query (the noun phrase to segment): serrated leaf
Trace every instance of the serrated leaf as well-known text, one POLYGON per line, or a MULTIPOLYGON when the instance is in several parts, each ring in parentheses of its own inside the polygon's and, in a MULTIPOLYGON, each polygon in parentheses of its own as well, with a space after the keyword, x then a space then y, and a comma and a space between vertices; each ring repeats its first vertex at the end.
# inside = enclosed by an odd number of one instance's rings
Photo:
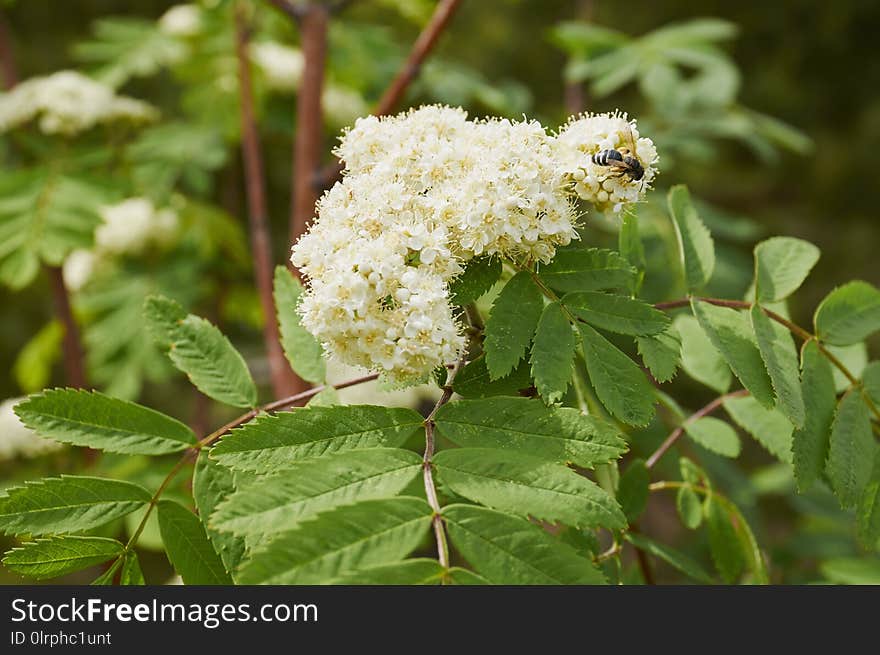
POLYGON ((786 298, 798 289, 820 257, 820 250, 811 243, 791 237, 773 237, 758 244, 754 249, 755 265, 756 299, 760 303, 780 301, 786 298))
POLYGON ((222 561, 210 542, 204 526, 196 515, 175 501, 163 500, 157 504, 159 527, 168 557, 177 572, 187 585, 231 585, 233 581, 225 569, 222 561))
POLYGON ((802 427, 805 420, 805 409, 799 376, 798 354, 792 336, 788 330, 769 318, 760 306, 755 303, 750 312, 752 324, 761 356, 764 362, 777 398, 777 406, 796 427, 802 427))
POLYGON ((672 380, 681 362, 682 354, 682 347, 681 338, 674 325, 670 325, 663 332, 650 336, 637 337, 636 340, 639 353, 654 378, 660 383, 672 380))
POLYGON ((64 443, 118 453, 156 455, 181 451, 195 444, 196 439, 191 429, 182 423, 159 412, 131 402, 109 397, 97 392, 74 389, 52 389, 30 397, 15 407, 15 411, 24 424, 42 436, 64 443))
MULTIPOLYGON (((825 349, 837 358, 848 370, 853 376, 860 377, 868 363, 868 354, 866 345, 863 341, 849 346, 825 346, 825 349)), ((835 389, 837 393, 841 393, 849 389, 852 383, 835 365, 832 369, 835 385, 835 389)))
POLYGON ((851 345, 862 341, 880 329, 880 289, 864 281, 852 281, 834 290, 827 295, 816 310, 814 321, 817 336, 824 343, 839 346, 851 345))
POLYGON ((341 576, 331 581, 330 584, 339 585, 418 585, 439 584, 446 573, 446 569, 439 564, 436 560, 424 558, 408 559, 401 562, 364 568, 341 576))
POLYGON ((707 416, 692 422, 685 423, 684 428, 689 437, 708 450, 717 454, 733 458, 739 455, 741 448, 740 440, 734 429, 722 420, 707 416))
POLYGON ((693 292, 699 290, 707 284, 712 276, 715 264, 714 244, 709 231, 701 220, 693 204, 687 187, 680 185, 672 187, 668 195, 668 207, 673 220, 678 241, 681 260, 688 290, 693 292))
POLYGON ((487 367, 492 381, 505 376, 513 369, 526 353, 543 310, 543 295, 527 271, 519 271, 503 288, 493 304, 491 312, 486 323, 484 346, 487 367))
POLYGON ((683 553, 663 544, 657 542, 641 534, 628 532, 623 535, 627 541, 637 548, 664 561, 682 573, 695 580, 709 584, 714 582, 712 576, 697 562, 683 553))
POLYGON ((626 519, 613 498, 591 481, 562 465, 519 453, 499 449, 477 448, 462 448, 441 451, 433 458, 439 479, 457 495, 502 511, 552 522, 559 522, 580 527, 605 527, 612 530, 626 527, 626 519))
POLYGON ((472 586, 478 585, 479 586, 490 585, 491 583, 483 577, 469 570, 458 567, 452 567, 448 570, 447 577, 449 584, 453 585, 472 586))
POLYGON ((694 316, 681 315, 675 318, 674 327, 679 333, 681 338, 681 346, 682 368, 690 377, 722 394, 727 392, 732 382, 732 372, 719 351, 713 344, 694 316))
POLYGON ((712 343, 721 354, 736 376, 757 400, 766 407, 771 408, 775 405, 775 396, 770 379, 757 346, 753 330, 745 313, 729 308, 715 306, 701 301, 692 301, 693 312, 712 343))
POLYGON ((120 573, 119 584, 123 586, 142 586, 146 584, 139 562, 137 554, 133 551, 129 551, 125 555, 120 573))
POLYGON ((836 407, 835 385, 830 363, 822 354, 817 343, 812 340, 805 344, 802 353, 802 392, 806 410, 804 426, 793 433, 792 440, 792 459, 794 475, 799 491, 803 492, 810 488, 814 482, 822 477, 828 453, 831 429, 836 407))
POLYGON ((723 580, 729 584, 735 582, 744 570, 746 563, 735 528, 728 513, 719 501, 712 496, 707 499, 705 507, 710 550, 717 569, 723 580))
POLYGON ((545 307, 536 330, 530 358, 532 376, 539 394, 549 404, 561 400, 570 384, 576 345, 572 327, 560 303, 554 302, 545 307))
POLYGON ((658 334, 670 326, 670 319, 666 314, 639 300, 624 296, 587 291, 568 293, 562 300, 563 304, 573 313, 581 319, 598 328, 617 333, 635 336, 646 336, 658 334))
POLYGON ((257 390, 244 359, 223 334, 216 327, 206 320, 190 314, 181 319, 182 310, 178 304, 168 298, 153 296, 146 299, 145 317, 160 346, 170 347, 167 353, 173 364, 188 376, 191 382, 201 391, 215 400, 237 407, 254 407, 257 401, 257 390))
POLYGON ((57 536, 46 539, 39 539, 34 542, 26 543, 7 552, 2 560, 7 568, 20 574, 38 579, 53 578, 109 561, 123 553, 123 545, 116 540, 100 537, 74 536, 57 536))
POLYGON ((432 510, 424 500, 418 498, 402 497, 391 499, 370 500, 326 512, 292 530, 285 532, 253 552, 242 565, 237 581, 241 584, 322 584, 358 569, 396 562, 403 559, 419 545, 425 536, 431 523, 432 510))
POLYGON ((245 552, 245 540, 237 535, 222 532, 212 527, 209 519, 219 504, 233 493, 236 488, 234 472, 210 459, 207 450, 202 450, 199 455, 194 471, 192 488, 195 505, 214 549, 220 557, 227 572, 231 574, 236 570, 245 552))
POLYGON ((875 405, 880 405, 880 361, 875 361, 868 364, 861 373, 862 384, 865 391, 875 405))
POLYGON ((284 265, 275 268, 273 293, 283 350, 288 361, 295 372, 303 379, 313 383, 322 383, 326 376, 326 369, 322 347, 315 337, 304 328, 296 308, 304 291, 302 285, 284 265))
POLYGON ((501 278, 502 268, 502 260, 498 257, 481 257, 469 261, 461 274, 450 283, 449 287, 450 303, 463 306, 475 301, 488 291, 501 278))
POLYGON ((484 355, 481 355, 467 364, 456 376, 453 383, 453 388, 456 393, 465 398, 484 398, 496 396, 520 396, 532 388, 532 381, 530 375, 530 367, 527 362, 523 361, 507 376, 491 381, 486 364, 484 355))
POLYGON ((821 573, 829 580, 838 584, 851 585, 880 585, 880 559, 874 558, 838 558, 823 562, 820 566, 821 573))
MULTIPOLYGON (((647 265, 645 257, 644 247, 640 238, 638 224, 638 218, 636 213, 628 212, 623 215, 618 236, 618 248, 620 253, 639 274, 640 278, 647 265)), ((634 293, 637 289, 638 284, 631 284, 630 287, 634 293)))
POLYGON ((868 410, 858 391, 854 390, 845 394, 838 404, 832 426, 826 472, 832 487, 843 508, 855 507, 870 480, 873 466, 875 447, 868 410))
POLYGON ((580 556, 574 549, 558 540, 527 520, 490 509, 466 505, 451 505, 442 510, 451 542, 480 575, 493 584, 529 585, 592 584, 605 584, 604 577, 589 559, 580 556))
POLYGON ((644 511, 647 504, 649 491, 650 474, 643 459, 637 459, 632 461, 620 477, 617 493, 617 499, 629 524, 635 522, 644 511))
POLYGON ((540 268, 540 279, 551 288, 564 292, 581 291, 593 291, 611 289, 630 289, 637 280, 638 273, 622 255, 616 251, 596 248, 585 249, 576 247, 558 249, 552 262, 540 268))
POLYGON ((411 451, 385 448, 341 452, 293 464, 274 475, 259 478, 251 484, 244 485, 218 506, 208 522, 212 528, 241 535, 267 535, 290 530, 302 521, 313 517, 318 513, 344 505, 371 499, 393 497, 405 489, 409 483, 419 475, 422 469, 422 458, 411 451))
POLYGON ((47 478, 32 482, 26 482, 24 486, 8 488, 0 498, 0 528, 8 534, 25 534, 40 535, 52 533, 56 534, 81 531, 102 525, 133 511, 150 501, 152 495, 140 486, 124 481, 93 477, 63 475, 58 478, 47 478))
POLYGON ((779 411, 775 409, 767 409, 751 397, 725 398, 724 405, 725 409, 735 422, 753 437, 768 451, 785 464, 791 464, 791 450, 793 426, 787 418, 779 411))
POLYGON ((507 449, 561 463, 570 462, 586 468, 615 460, 627 449, 622 435, 611 425, 571 408, 548 408, 538 399, 496 397, 483 400, 459 400, 444 405, 436 415, 435 422, 440 434, 459 446, 467 447, 507 449))
POLYGON ((608 411, 616 418, 630 425, 643 426, 649 423, 654 414, 654 398, 653 389, 644 374, 631 359, 588 325, 579 322, 578 327, 586 366, 592 385, 599 399, 608 411))
POLYGON ((297 461, 345 450, 384 447, 399 447, 415 434, 424 429, 424 418, 411 409, 360 405, 307 407, 270 415, 262 415, 225 436, 211 451, 211 458, 228 467, 265 473, 285 468, 297 461))
POLYGON ((866 486, 861 498, 856 512, 859 541, 867 548, 880 550, 880 447, 875 447, 875 452, 872 475, 869 482, 866 486))
POLYGON ((701 525, 703 518, 703 511, 702 502, 694 491, 690 487, 684 486, 679 488, 676 494, 676 508, 680 518, 685 526, 692 530, 696 529, 701 525))

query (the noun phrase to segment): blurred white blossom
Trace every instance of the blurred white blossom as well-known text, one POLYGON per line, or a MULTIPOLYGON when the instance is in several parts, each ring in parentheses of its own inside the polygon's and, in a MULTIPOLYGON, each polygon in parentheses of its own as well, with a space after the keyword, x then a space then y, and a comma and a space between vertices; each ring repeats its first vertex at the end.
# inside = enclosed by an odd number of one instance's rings
POLYGON ((201 31, 202 23, 202 10, 198 5, 191 3, 174 5, 166 11, 159 19, 158 24, 161 31, 172 36, 185 37, 193 36, 197 34, 201 31))
POLYGON ((117 95, 113 89, 75 71, 60 71, 48 76, 32 78, 20 83, 7 93, 0 95, 0 132, 4 132, 36 119, 40 130, 47 134, 75 135, 98 125, 122 120, 137 123, 149 122, 158 118, 158 111, 147 103, 124 96, 117 95))
POLYGON ((262 41, 251 44, 250 55, 252 60, 262 71, 266 82, 269 88, 281 91, 293 91, 297 89, 300 83, 304 67, 304 58, 302 53, 299 49, 271 41, 262 41))
POLYGON ((65 286, 72 291, 78 291, 84 287, 86 283, 90 280, 96 268, 99 259, 93 251, 84 249, 78 249, 71 252, 64 261, 62 270, 65 286))
POLYGON ((63 444, 41 437, 31 430, 23 425, 13 409, 16 404, 24 400, 24 398, 11 398, 0 403, 0 461, 7 461, 18 457, 31 458, 62 449, 63 444))

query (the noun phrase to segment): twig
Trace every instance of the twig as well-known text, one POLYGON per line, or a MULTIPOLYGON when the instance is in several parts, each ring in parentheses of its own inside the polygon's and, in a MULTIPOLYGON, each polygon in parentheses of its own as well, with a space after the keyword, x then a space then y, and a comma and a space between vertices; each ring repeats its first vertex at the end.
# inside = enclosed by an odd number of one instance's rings
POLYGON ((84 362, 84 352, 81 342, 79 330, 71 308, 69 294, 64 282, 61 268, 53 266, 46 266, 49 281, 52 293, 56 316, 62 325, 64 330, 62 345, 64 368, 68 384, 73 387, 82 388, 87 387, 84 362))
POLYGON ((328 13, 326 8, 318 4, 308 4, 299 18, 304 66, 301 84, 298 90, 296 132, 294 142, 292 192, 289 231, 290 242, 294 243, 305 232, 307 225, 313 216, 317 199, 317 190, 313 182, 320 165, 323 129, 322 98, 327 47, 328 13))
MULTIPOLYGON (((564 87, 564 105, 568 114, 573 115, 583 112, 589 102, 589 98, 584 88, 583 82, 567 82, 564 87)), ((593 0, 574 0, 575 8, 575 19, 585 22, 590 22, 593 16, 595 4, 593 0)))
POLYGON ((0 8, 0 75, 2 79, 3 88, 8 90, 14 87, 19 81, 17 69, 14 56, 12 50, 10 31, 4 14, 0 8))
POLYGON ((287 396, 307 388, 308 384, 292 371, 282 350, 273 295, 273 269, 263 164, 258 131, 255 117, 249 56, 249 27, 244 5, 238 3, 235 13, 236 50, 240 91, 242 146, 245 182, 248 205, 251 251, 254 264, 254 276, 264 318, 263 336, 267 354, 272 385, 275 397, 287 396))
MULTIPOLYGON (((460 4, 462 0, 440 0, 432 16, 415 41, 405 62, 380 99, 372 113, 377 116, 384 116, 393 112, 399 104, 409 86, 419 73, 424 62, 435 46, 460 4)), ((345 164, 337 160, 320 171, 314 179, 315 186, 322 189, 331 186, 340 179, 345 164)))

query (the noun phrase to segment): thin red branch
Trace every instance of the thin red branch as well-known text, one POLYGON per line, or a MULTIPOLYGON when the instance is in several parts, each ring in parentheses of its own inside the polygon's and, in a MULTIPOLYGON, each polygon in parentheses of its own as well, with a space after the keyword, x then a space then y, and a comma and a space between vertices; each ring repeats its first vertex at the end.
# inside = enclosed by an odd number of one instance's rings
POLYGON ((299 392, 307 388, 308 384, 292 371, 282 350, 273 295, 273 266, 264 175, 264 169, 254 108, 250 63, 248 54, 249 30, 248 21, 243 5, 239 4, 235 13, 236 47, 240 92, 240 111, 242 138, 242 150, 249 219, 250 239, 255 281, 264 317, 263 335, 266 349, 273 391, 276 398, 299 392))
POLYGON ((303 76, 298 92, 296 129, 293 158, 291 211, 289 227, 290 242, 294 243, 305 231, 314 214, 318 194, 313 181, 320 167, 323 130, 322 97, 327 49, 328 13, 327 8, 317 4, 311 4, 304 8, 299 20, 304 60, 303 76))
MULTIPOLYGON (((424 62, 436 45, 441 35, 451 20, 462 0, 440 0, 432 16, 417 38, 404 64, 388 87, 373 111, 375 116, 383 116, 392 113, 399 105, 412 81, 417 77, 424 62)), ((337 161, 325 167, 314 179, 314 184, 319 188, 327 188, 339 180, 344 167, 342 162, 337 161)))
MULTIPOLYGON (((583 112, 590 101, 583 82, 567 82, 564 87, 564 105, 568 114, 573 115, 583 112)), ((576 19, 585 22, 589 22, 592 20, 594 11, 594 0, 574 0, 574 14, 576 19)))
POLYGON ((47 266, 46 268, 53 298, 56 316, 63 328, 63 335, 62 346, 64 366, 67 382, 71 387, 82 388, 87 386, 84 362, 84 352, 81 342, 79 330, 71 308, 68 291, 64 283, 62 271, 59 267, 47 266))

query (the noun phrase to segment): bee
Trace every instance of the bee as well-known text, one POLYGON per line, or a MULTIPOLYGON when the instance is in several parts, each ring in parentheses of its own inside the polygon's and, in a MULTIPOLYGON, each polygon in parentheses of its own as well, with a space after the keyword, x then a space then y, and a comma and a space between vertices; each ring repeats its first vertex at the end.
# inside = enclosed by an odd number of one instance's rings
POLYGON ((623 147, 616 149, 607 149, 599 151, 592 156, 592 162, 600 166, 613 168, 617 170, 608 176, 618 177, 625 175, 634 181, 641 181, 646 171, 637 156, 635 142, 629 125, 627 125, 625 134, 623 147))

